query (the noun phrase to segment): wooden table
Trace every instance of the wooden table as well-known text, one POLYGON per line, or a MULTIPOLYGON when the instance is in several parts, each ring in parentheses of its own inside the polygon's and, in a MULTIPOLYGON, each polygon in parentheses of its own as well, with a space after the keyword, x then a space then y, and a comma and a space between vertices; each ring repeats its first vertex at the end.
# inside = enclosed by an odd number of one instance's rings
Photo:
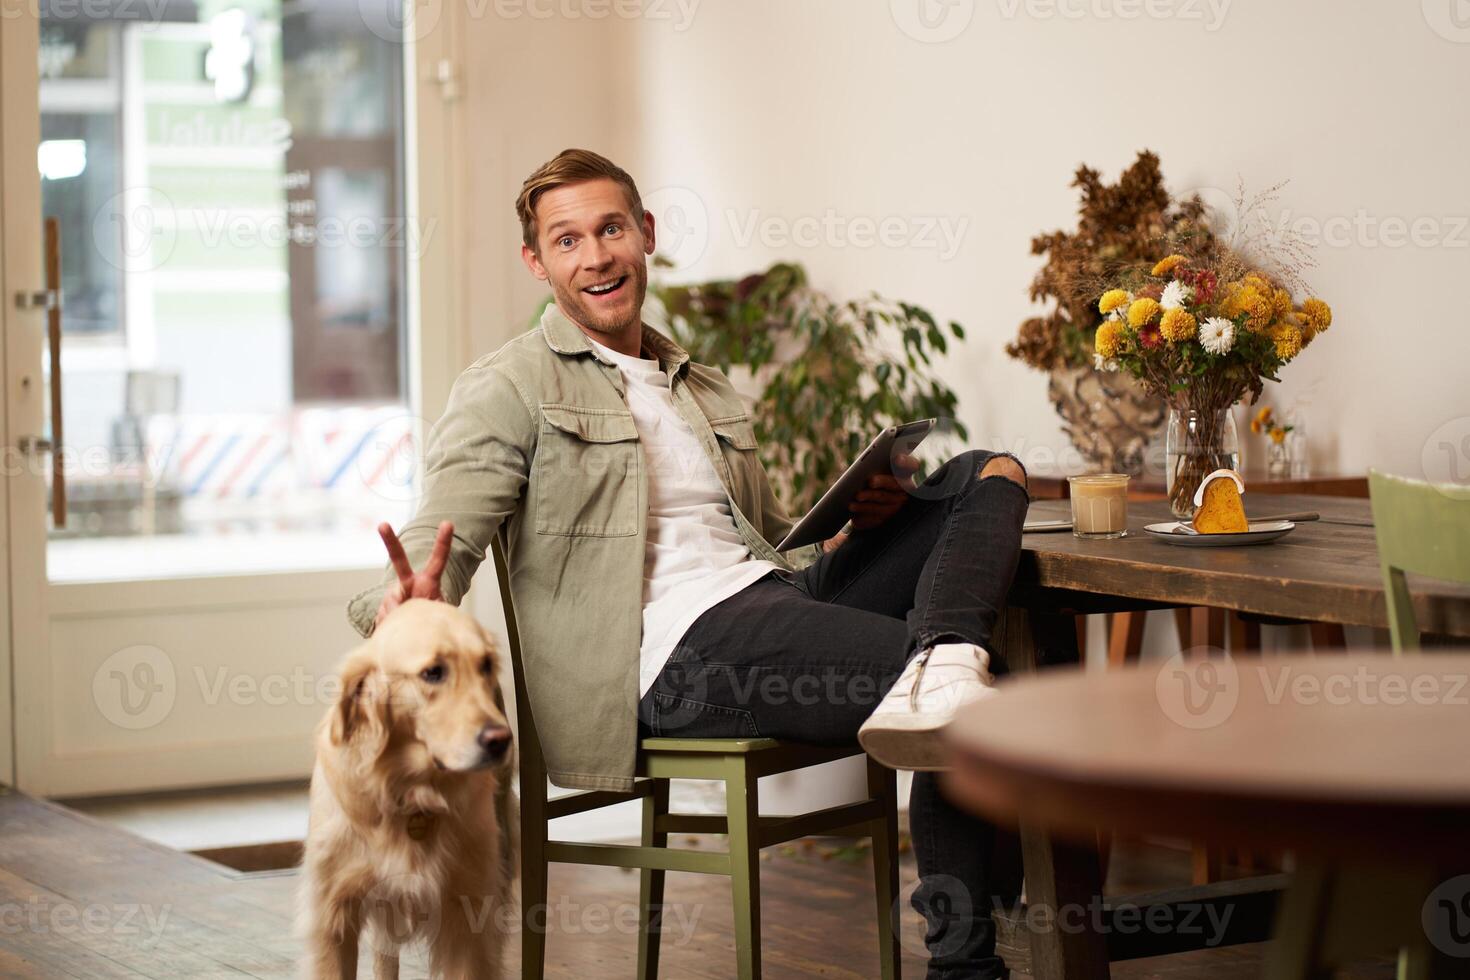
MULTIPOLYGON (((1368 498, 1368 482, 1365 473, 1347 474, 1332 472, 1321 472, 1311 476, 1295 477, 1272 476, 1263 470, 1247 469, 1243 474, 1249 492, 1267 494, 1307 494, 1356 498, 1368 498)), ((1066 475, 1028 473, 1028 487, 1034 499, 1068 499, 1070 486, 1066 475)), ((1146 474, 1130 481, 1130 495, 1142 499, 1164 499, 1166 492, 1164 477, 1146 474)))
MULTIPOLYGON (((1143 525, 1171 519, 1165 501, 1130 503, 1127 538, 1083 541, 1066 532, 1026 534, 1010 603, 993 637, 1010 671, 1019 672, 1077 661, 1076 617, 1092 613, 1127 613, 1182 606, 1217 607, 1259 615, 1386 628, 1387 614, 1368 501, 1318 496, 1251 494, 1246 503, 1255 514, 1317 510, 1324 520, 1300 525, 1286 537, 1267 545, 1212 549, 1177 547, 1144 534, 1143 525)), ((1040 980, 1105 977, 1108 961, 1190 949, 1187 937, 1110 933, 1103 942, 1093 935, 1052 930, 1040 935, 1005 921, 999 923, 1001 936, 1030 958, 1031 972, 1040 980)), ((1020 824, 1027 888, 1030 899, 1052 905, 1098 901, 1102 878, 1097 849, 1054 837, 1044 819, 1034 818, 1020 824)), ((1223 943, 1265 940, 1284 879, 1280 875, 1190 889, 1146 899, 1162 908, 1204 903, 1232 910, 1231 927, 1223 943)), ((1415 607, 1426 633, 1470 637, 1470 588, 1411 580, 1415 607)), ((1036 520, 1068 516, 1067 501, 1036 501, 1028 514, 1036 520)), ((1193 828, 1176 827, 1174 833, 1188 836, 1193 828)))
MULTIPOLYGON (((1317 511, 1323 520, 1301 524, 1286 537, 1268 545, 1232 548, 1183 548, 1160 541, 1142 531, 1144 524, 1173 520, 1165 501, 1129 503, 1128 537, 1103 541, 1079 539, 1067 532, 1025 534, 1017 584, 1132 599, 1166 605, 1212 606, 1277 617, 1387 628, 1387 616, 1369 503, 1365 500, 1306 495, 1246 495, 1249 511, 1258 514, 1317 511)), ((1415 605, 1424 632, 1470 638, 1470 588, 1411 581, 1415 605)), ((1036 501, 1030 506, 1029 519, 1070 517, 1068 501, 1036 501)))
MULTIPOLYGON (((1175 835, 1182 828, 1221 841, 1247 840, 1264 847, 1291 848, 1303 860, 1279 913, 1268 978, 1324 978, 1350 959, 1406 947, 1419 977, 1464 976, 1470 967, 1470 799, 1470 655, 1434 652, 1397 659, 1381 652, 1330 658, 1284 657, 1234 661, 1178 661, 1107 672, 1058 671, 1013 682, 1006 694, 962 714, 951 731, 958 761, 946 784, 960 803, 994 818, 1039 820, 1059 839, 1088 840, 1097 830, 1118 827, 1175 835)), ((1107 976, 1104 936, 1092 936, 1098 952, 1069 962, 1065 977, 1107 976)), ((1181 919, 1158 916, 1158 932, 1175 931, 1181 919)))

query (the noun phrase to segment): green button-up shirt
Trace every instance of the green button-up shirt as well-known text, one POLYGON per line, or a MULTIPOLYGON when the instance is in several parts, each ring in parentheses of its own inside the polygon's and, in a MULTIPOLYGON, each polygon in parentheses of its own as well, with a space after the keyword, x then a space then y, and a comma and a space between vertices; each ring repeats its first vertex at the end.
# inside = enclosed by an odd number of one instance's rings
MULTIPOLYGON (((460 603, 495 534, 503 534, 521 640, 524 677, 549 776, 559 786, 627 791, 632 785, 636 750, 639 662, 648 496, 646 464, 619 369, 598 356, 582 331, 553 304, 547 307, 539 326, 474 363, 455 381, 444 416, 432 427, 426 450, 423 496, 416 517, 398 533, 415 569, 428 557, 439 523, 452 520, 456 532, 441 587, 447 601, 460 603)), ((759 462, 755 434, 747 410, 724 373, 693 362, 679 346, 645 324, 642 341, 668 374, 674 406, 692 429, 728 494, 735 525, 753 555, 793 570, 816 558, 818 545, 779 554, 774 547, 792 527, 759 462)), ((384 589, 395 579, 390 567, 379 585, 351 599, 348 618, 359 632, 369 636, 384 589)))

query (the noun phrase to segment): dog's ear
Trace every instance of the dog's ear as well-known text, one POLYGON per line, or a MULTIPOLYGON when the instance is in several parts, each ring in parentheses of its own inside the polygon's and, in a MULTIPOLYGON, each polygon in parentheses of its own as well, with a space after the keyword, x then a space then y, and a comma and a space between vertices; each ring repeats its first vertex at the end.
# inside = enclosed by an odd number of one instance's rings
POLYGON ((389 705, 384 679, 369 643, 349 655, 340 672, 340 689, 337 703, 332 713, 330 734, 333 744, 341 745, 347 742, 361 729, 373 729, 379 734, 387 729, 389 705))

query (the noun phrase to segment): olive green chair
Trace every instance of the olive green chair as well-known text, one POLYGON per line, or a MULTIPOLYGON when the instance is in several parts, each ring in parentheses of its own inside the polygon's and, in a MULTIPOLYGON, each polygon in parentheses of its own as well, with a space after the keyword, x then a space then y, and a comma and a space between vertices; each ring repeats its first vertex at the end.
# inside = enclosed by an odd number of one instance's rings
POLYGON ((1470 487, 1430 483, 1369 470, 1370 495, 1378 551, 1383 577, 1392 645, 1396 652, 1419 650, 1420 644, 1419 630, 1406 580, 1406 572, 1439 580, 1470 584, 1470 487))
MULTIPOLYGON (((1420 633, 1405 574, 1410 573, 1444 581, 1470 584, 1470 488, 1448 484, 1436 484, 1369 470, 1369 487, 1378 554, 1382 571, 1391 641, 1395 653, 1416 652, 1420 650, 1420 633)), ((1399 980, 1421 980, 1436 974, 1429 949, 1421 945, 1401 951, 1398 972, 1399 980)), ((1416 892, 1403 897, 1412 902, 1420 897, 1416 892)))
POLYGON ((898 893, 896 773, 867 760, 867 799, 804 814, 778 817, 759 816, 758 779, 862 754, 858 747, 816 747, 767 739, 641 739, 632 792, 595 791, 548 799, 544 759, 525 686, 519 638, 502 540, 495 538, 492 548, 504 609, 515 689, 520 768, 521 816, 522 980, 542 980, 545 966, 547 875, 550 862, 640 869, 638 980, 652 980, 657 976, 665 873, 675 871, 725 875, 731 879, 736 943, 737 976, 742 980, 761 977, 759 849, 810 835, 858 836, 872 839, 881 979, 896 980, 900 975, 900 950, 895 938, 898 893), (642 799, 643 813, 640 845, 598 844, 554 840, 547 837, 550 820, 635 800, 642 799), (673 778, 723 781, 726 799, 726 816, 669 813, 669 783, 673 778), (669 847, 670 834, 726 834, 727 852, 669 847))

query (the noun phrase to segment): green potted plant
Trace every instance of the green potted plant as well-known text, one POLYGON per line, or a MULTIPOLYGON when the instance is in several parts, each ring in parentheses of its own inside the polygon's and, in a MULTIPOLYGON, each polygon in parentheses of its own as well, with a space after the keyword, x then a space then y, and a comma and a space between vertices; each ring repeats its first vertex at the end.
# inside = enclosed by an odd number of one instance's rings
MULTIPOLYGON (((765 465, 777 495, 793 515, 804 513, 835 480, 877 432, 891 424, 936 416, 944 424, 938 433, 964 441, 968 431, 956 417, 958 396, 933 373, 934 359, 946 353, 949 339, 964 339, 964 329, 955 321, 942 326, 926 308, 874 294, 842 302, 812 287, 801 264, 781 262, 745 278, 686 284, 651 283, 649 292, 666 310, 669 333, 698 361, 721 368, 753 398, 752 415, 765 465)), ((925 447, 940 449, 945 441, 931 436, 925 447)))

